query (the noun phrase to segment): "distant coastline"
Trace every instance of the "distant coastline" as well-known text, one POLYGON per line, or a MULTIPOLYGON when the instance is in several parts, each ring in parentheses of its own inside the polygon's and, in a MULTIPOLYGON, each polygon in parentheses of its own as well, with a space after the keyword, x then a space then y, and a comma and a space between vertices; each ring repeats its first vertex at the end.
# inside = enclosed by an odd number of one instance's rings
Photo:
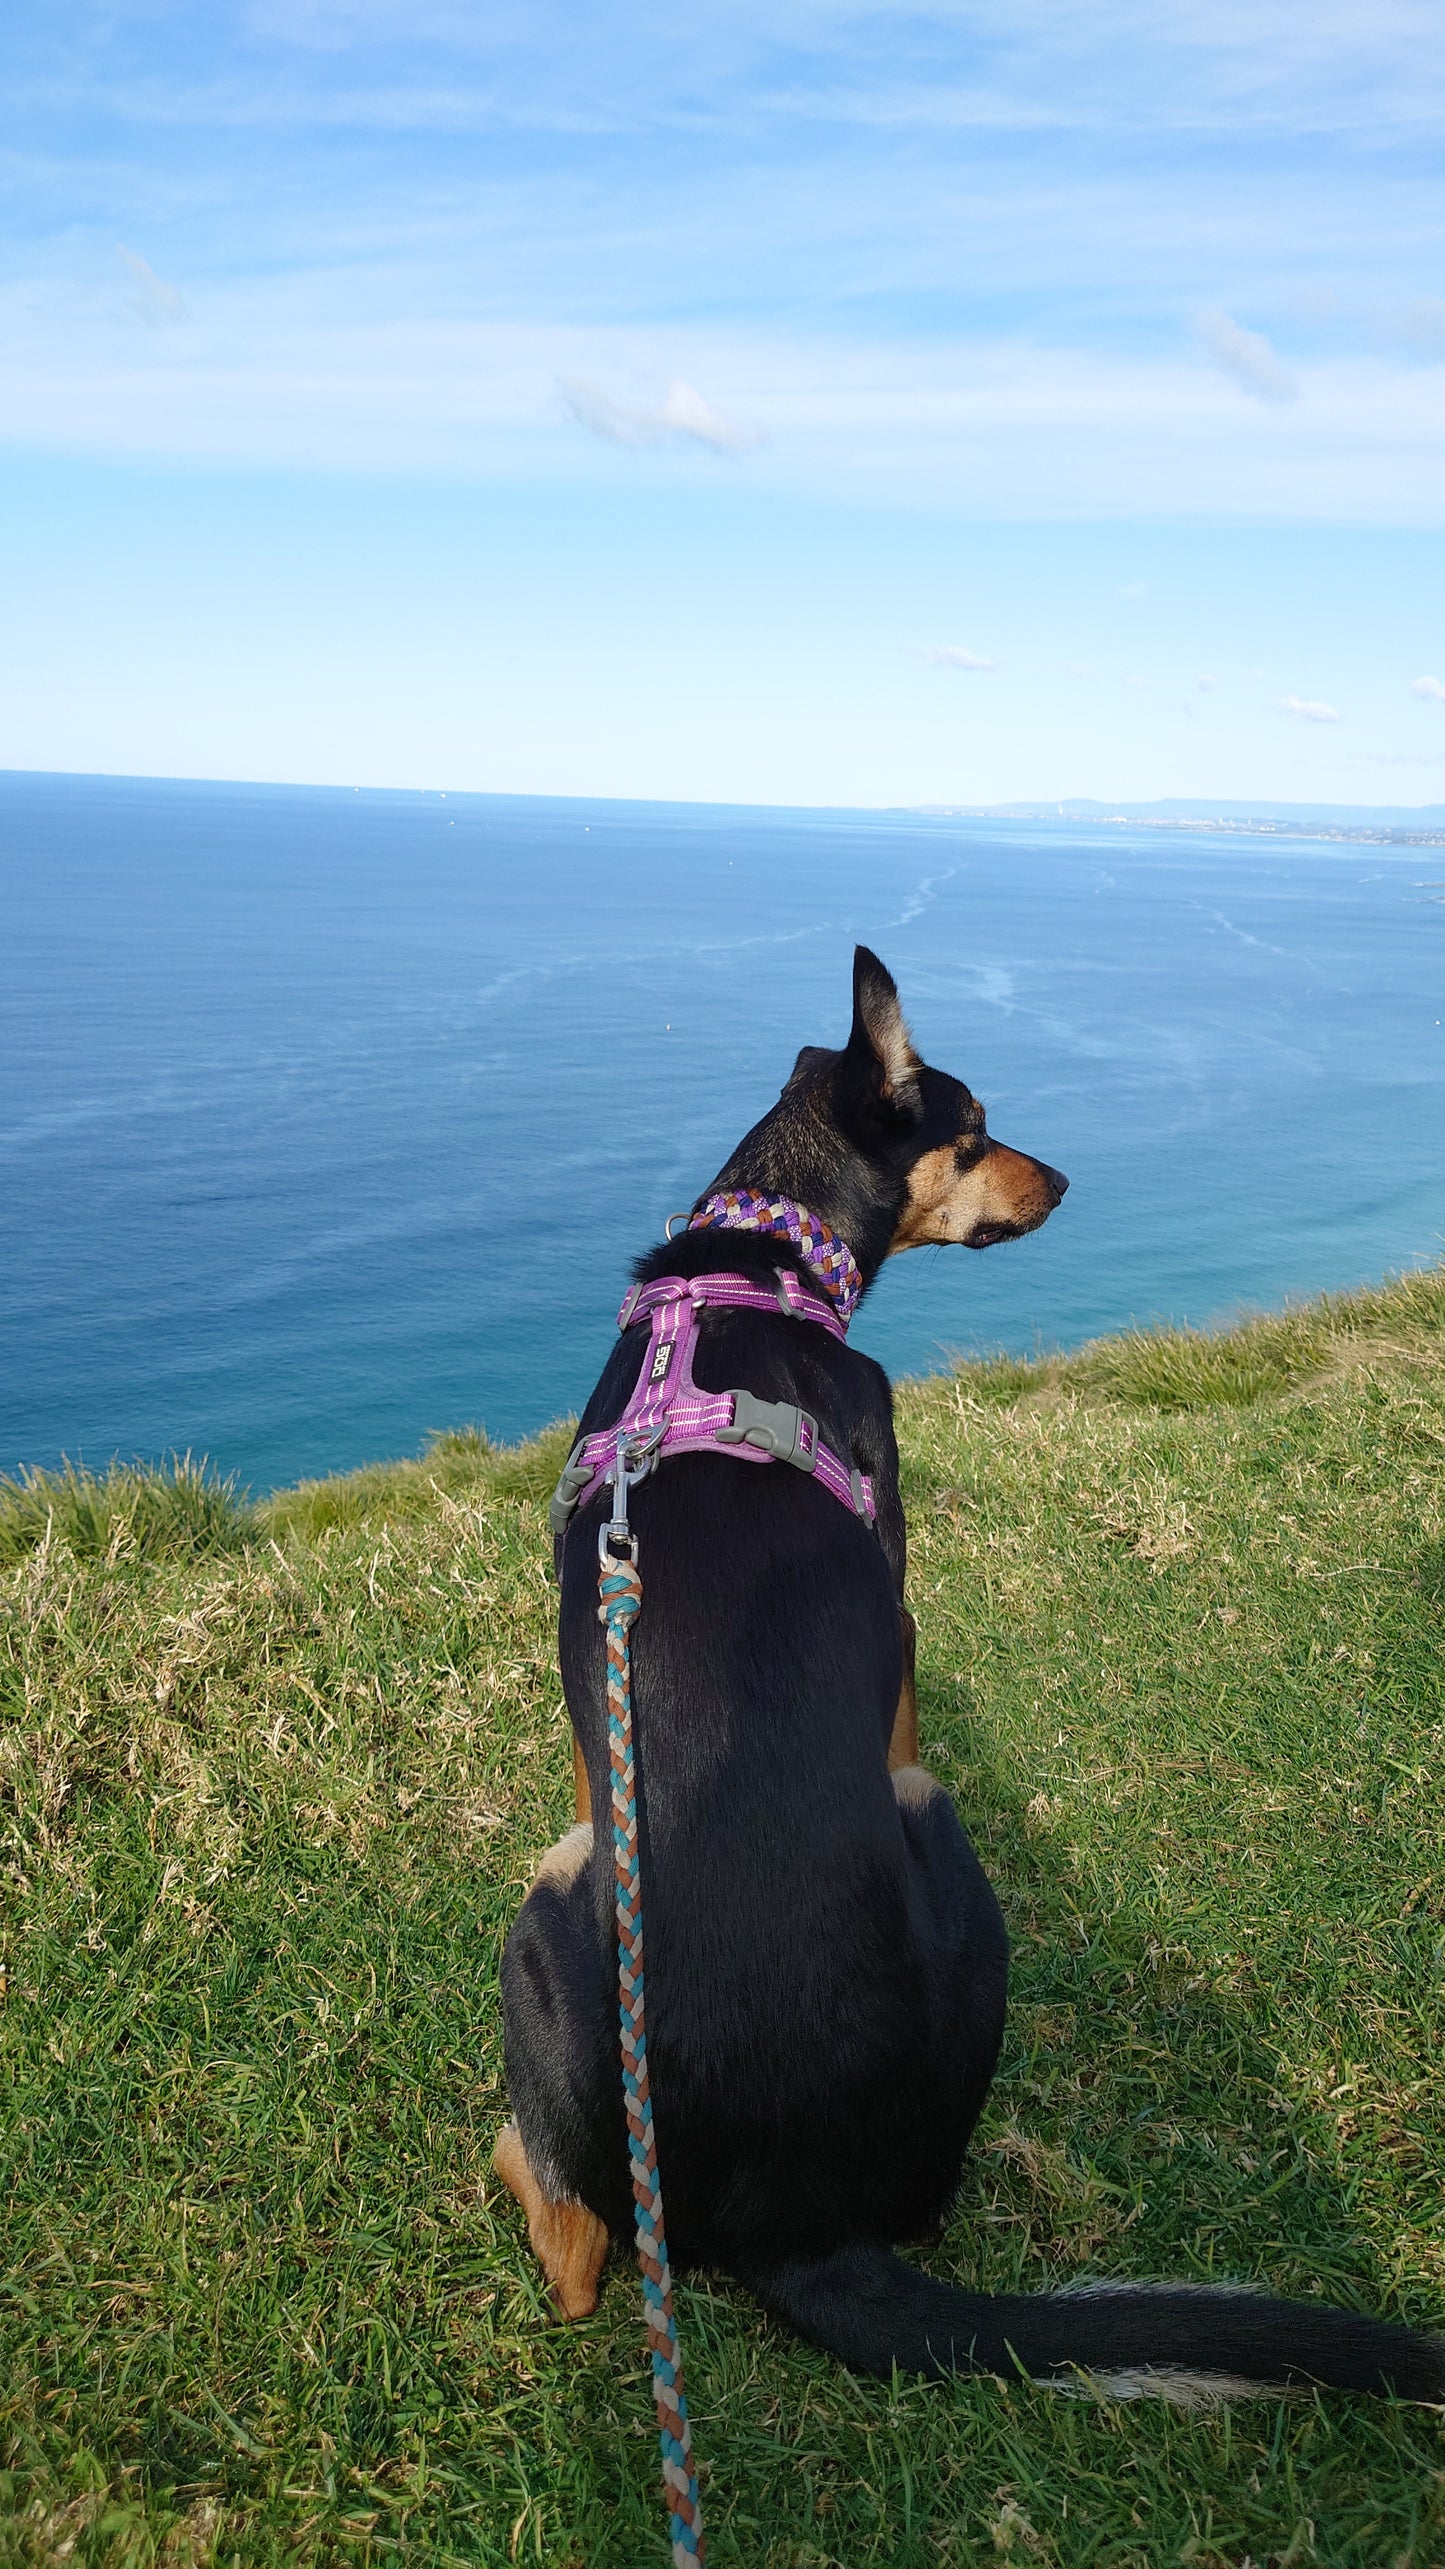
POLYGON ((1124 827, 1363 844, 1429 847, 1445 846, 1445 806, 1407 807, 1367 807, 1213 803, 1177 799, 1137 804, 1108 804, 1076 797, 1033 802, 986 805, 953 803, 909 807, 930 817, 1033 821, 1065 820, 1100 827, 1124 827))

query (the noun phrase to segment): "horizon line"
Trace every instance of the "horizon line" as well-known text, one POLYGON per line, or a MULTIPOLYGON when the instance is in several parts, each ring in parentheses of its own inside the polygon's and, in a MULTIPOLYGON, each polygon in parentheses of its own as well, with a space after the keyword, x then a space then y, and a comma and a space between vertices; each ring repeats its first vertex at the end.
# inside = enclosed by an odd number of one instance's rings
POLYGON ((146 785, 195 785, 247 791, 434 796, 517 802, 543 802, 732 811, 861 812, 883 816, 983 819, 1113 818, 1128 821, 1144 817, 1372 820, 1386 813, 1408 820, 1445 820, 1445 803, 1410 805, 1393 803, 1293 802, 1267 796, 1250 799, 1202 794, 1107 798, 1051 793, 990 803, 965 800, 866 803, 601 793, 585 794, 457 785, 360 782, 294 778, 247 778, 178 771, 45 768, 0 765, 0 780, 59 780, 146 785))

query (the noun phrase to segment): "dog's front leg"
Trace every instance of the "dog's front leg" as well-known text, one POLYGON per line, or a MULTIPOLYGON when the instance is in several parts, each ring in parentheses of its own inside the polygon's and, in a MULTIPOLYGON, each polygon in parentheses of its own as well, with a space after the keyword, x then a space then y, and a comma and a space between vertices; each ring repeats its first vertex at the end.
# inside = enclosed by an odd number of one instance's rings
POLYGON ((918 1765, 919 1751, 916 1692, 916 1621, 900 1602, 899 1610, 903 1656, 902 1682, 890 1740, 887 1763, 890 1772, 918 1765))

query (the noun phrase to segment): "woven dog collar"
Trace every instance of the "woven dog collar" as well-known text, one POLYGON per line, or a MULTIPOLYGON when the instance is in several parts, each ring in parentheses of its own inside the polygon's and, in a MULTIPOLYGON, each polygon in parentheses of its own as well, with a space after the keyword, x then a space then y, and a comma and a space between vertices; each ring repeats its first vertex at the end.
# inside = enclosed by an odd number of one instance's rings
POLYGON ((721 1228, 771 1234, 791 1240, 846 1325, 864 1289, 861 1273, 849 1247, 819 1216, 788 1198, 738 1188, 709 1196, 690 1218, 688 1229, 721 1228))

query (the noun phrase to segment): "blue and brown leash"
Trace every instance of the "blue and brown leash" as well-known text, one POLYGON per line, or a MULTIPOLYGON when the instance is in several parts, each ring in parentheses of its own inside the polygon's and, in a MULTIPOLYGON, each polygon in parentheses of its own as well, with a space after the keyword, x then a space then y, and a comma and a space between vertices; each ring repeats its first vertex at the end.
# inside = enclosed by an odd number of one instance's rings
POLYGON ((706 2560, 672 2293, 650 2095, 646 2040, 643 1927, 638 1840, 630 1633, 642 1602, 637 1540, 627 1518, 627 1486, 651 1466, 658 1441, 618 1435, 615 1460, 613 1515, 599 1532, 599 1618, 605 1629, 622 2066, 636 2230, 673 2557, 677 2569, 706 2560))

